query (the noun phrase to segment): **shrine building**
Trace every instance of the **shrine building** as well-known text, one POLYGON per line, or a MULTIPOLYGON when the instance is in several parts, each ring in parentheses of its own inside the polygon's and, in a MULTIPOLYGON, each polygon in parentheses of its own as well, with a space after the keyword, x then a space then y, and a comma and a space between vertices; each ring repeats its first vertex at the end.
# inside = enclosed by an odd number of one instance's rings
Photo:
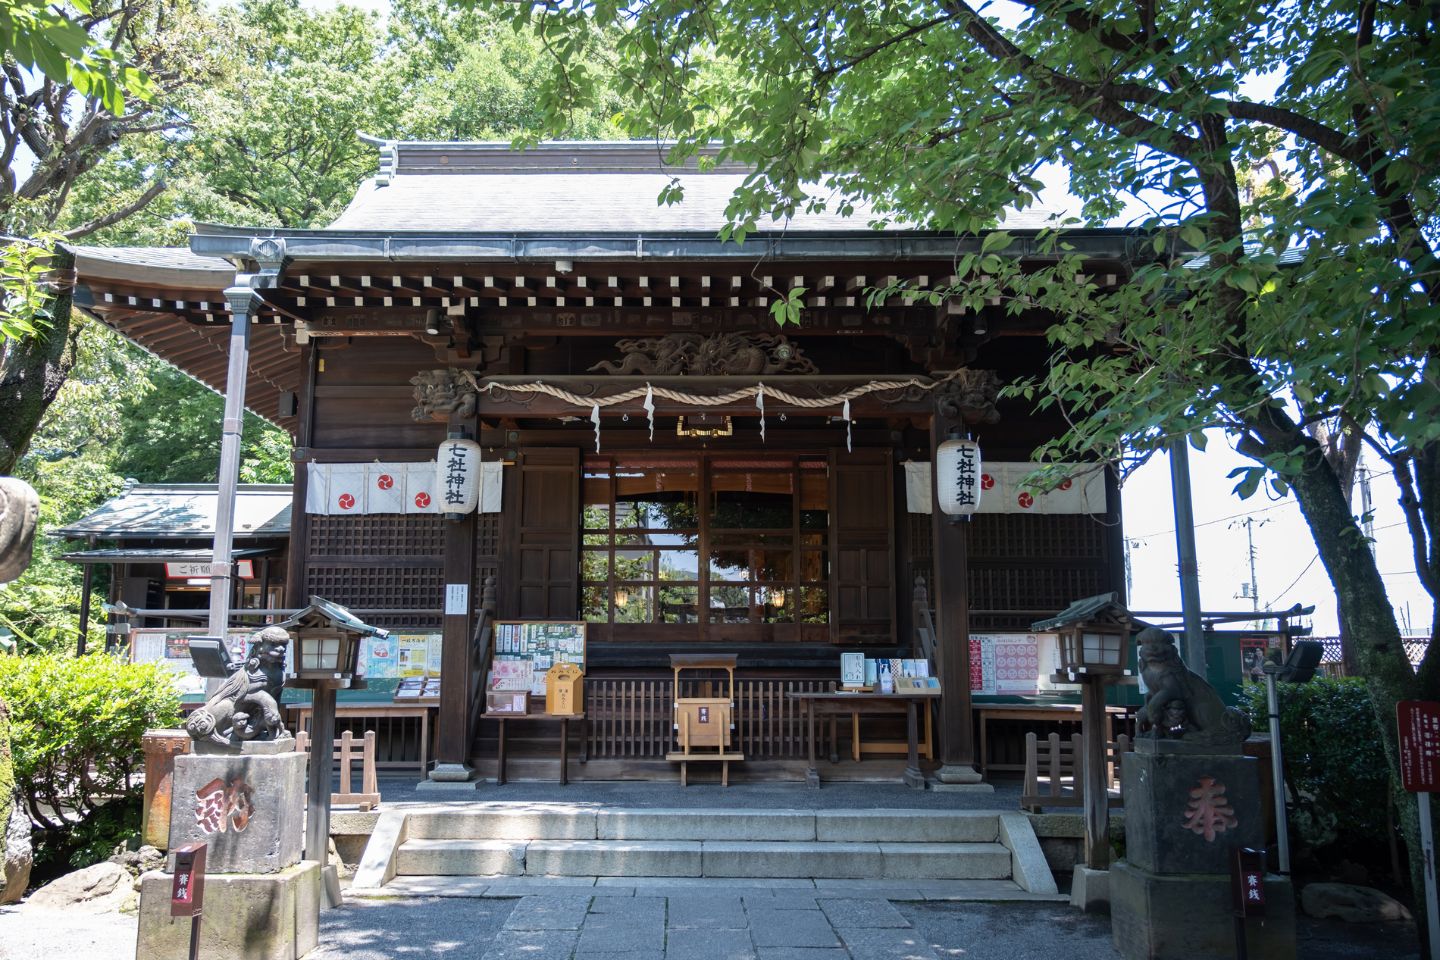
MULTIPOLYGON (((934 682, 930 773, 961 783, 978 777, 977 707, 989 698, 1047 696, 1054 652, 1029 627, 1081 598, 1124 590, 1120 502, 1113 475, 1096 467, 1050 495, 1021 489, 1033 450, 1064 428, 1056 412, 996 397, 1000 387, 1044 370, 1052 315, 993 304, 978 312, 882 289, 943 286, 985 237, 869 224, 866 214, 798 213, 789 222, 763 222, 740 244, 719 240, 726 204, 749 170, 733 165, 662 167, 654 143, 549 143, 521 152, 501 143, 382 143, 378 169, 335 222, 320 230, 198 225, 186 249, 76 247, 75 306, 223 394, 235 311, 250 317, 246 406, 294 437, 287 547, 274 547, 251 606, 303 607, 315 594, 401 636, 436 637, 419 669, 438 684, 429 755, 441 768, 493 775, 497 729, 485 719, 487 694, 518 669, 510 625, 582 623, 586 764, 570 768, 577 778, 671 777, 673 654, 735 657, 734 738, 748 777, 789 777, 804 766, 805 743, 796 693, 840 684, 841 654, 908 663, 934 682), (979 512, 963 520, 935 510, 934 450, 952 436, 978 440, 982 458, 979 512), (805 289, 799 324, 777 325, 770 307, 797 286, 805 289), (685 187, 682 203, 656 204, 672 176, 685 187)), ((1134 230, 1093 229, 1068 234, 1098 285, 1124 283, 1144 248, 1134 230)), ((1049 262, 1036 238, 1049 213, 1031 208, 1002 221, 1012 240, 1003 254, 1031 267, 1049 262)), ((895 739, 880 719, 826 734, 830 754, 895 739)), ((524 666, 536 691, 555 655, 524 666)), ((234 610, 235 627, 258 622, 250 609, 234 610)), ((404 650, 397 680, 418 668, 404 650)))

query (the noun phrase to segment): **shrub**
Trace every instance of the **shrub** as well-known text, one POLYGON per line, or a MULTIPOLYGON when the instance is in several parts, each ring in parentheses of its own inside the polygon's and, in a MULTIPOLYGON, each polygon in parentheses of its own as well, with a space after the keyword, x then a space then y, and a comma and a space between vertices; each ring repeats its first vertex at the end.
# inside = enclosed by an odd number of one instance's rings
MULTIPOLYGON (((1388 833, 1389 774, 1378 725, 1369 693, 1362 679, 1318 676, 1308 684, 1279 684, 1279 707, 1286 781, 1289 785, 1287 811, 1298 854, 1332 863, 1341 858, 1372 866, 1385 864, 1389 847, 1380 840, 1388 833)), ((1257 733, 1269 732, 1265 684, 1246 684, 1247 708, 1257 733)))
POLYGON ((131 664, 99 652, 82 657, 50 653, 25 656, 0 656, 0 696, 10 707, 14 777, 25 807, 38 831, 36 872, 43 875, 46 860, 55 868, 84 866, 109 855, 113 847, 138 833, 143 764, 141 737, 147 729, 177 725, 179 699, 169 675, 156 664, 131 664))

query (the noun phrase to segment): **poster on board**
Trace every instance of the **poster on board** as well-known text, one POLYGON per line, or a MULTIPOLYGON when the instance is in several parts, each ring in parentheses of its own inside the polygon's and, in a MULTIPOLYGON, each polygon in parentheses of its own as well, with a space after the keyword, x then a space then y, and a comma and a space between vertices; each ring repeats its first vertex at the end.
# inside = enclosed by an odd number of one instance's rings
POLYGON ((528 690, 532 697, 542 698, 545 693, 545 672, 558 663, 570 663, 585 671, 586 623, 577 621, 528 621, 524 622, 496 622, 493 633, 495 654, 492 665, 491 690, 528 690))
POLYGON ((971 691, 976 694, 1000 696, 1021 696, 1032 695, 1054 688, 1049 679, 1058 667, 1058 644, 1055 634, 1017 633, 972 633, 970 638, 971 654, 971 691))

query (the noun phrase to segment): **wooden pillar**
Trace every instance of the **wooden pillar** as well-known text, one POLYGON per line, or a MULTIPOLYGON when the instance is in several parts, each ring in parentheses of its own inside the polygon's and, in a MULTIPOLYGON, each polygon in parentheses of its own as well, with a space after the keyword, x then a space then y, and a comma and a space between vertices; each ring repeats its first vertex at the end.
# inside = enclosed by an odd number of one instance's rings
POLYGON ((298 425, 296 446, 292 456, 294 470, 289 547, 288 548, 283 606, 294 609, 306 606, 309 517, 305 510, 308 490, 308 464, 313 432, 313 402, 318 364, 318 350, 312 342, 302 350, 304 373, 298 407, 298 425))
MULTIPOLYGON (((982 779, 975 768, 975 743, 970 682, 968 566, 965 520, 954 520, 936 508, 935 472, 932 468, 932 546, 934 567, 932 597, 935 607, 936 644, 942 695, 940 706, 940 758, 943 764, 937 776, 944 783, 977 783, 982 779)), ((933 465, 935 451, 954 429, 964 430, 963 422, 937 414, 931 420, 931 456, 933 465)))
MULTIPOLYGON (((470 701, 471 638, 474 621, 472 612, 479 602, 474 590, 476 512, 470 512, 455 520, 447 519, 444 538, 444 608, 442 633, 441 688, 437 727, 436 765, 429 775, 432 780, 453 781, 469 780, 474 773, 468 764, 471 732, 470 701)), ((473 437, 475 423, 472 417, 465 425, 451 421, 451 429, 473 437)))

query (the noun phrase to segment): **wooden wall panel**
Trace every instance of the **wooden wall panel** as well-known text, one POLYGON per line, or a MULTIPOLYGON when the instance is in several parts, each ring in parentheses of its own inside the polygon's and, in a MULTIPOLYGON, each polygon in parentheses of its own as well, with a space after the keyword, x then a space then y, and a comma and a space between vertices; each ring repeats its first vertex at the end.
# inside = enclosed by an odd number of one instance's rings
POLYGON ((579 591, 580 451, 576 448, 528 448, 520 451, 517 466, 507 471, 506 484, 516 486, 515 500, 507 496, 507 512, 513 515, 507 546, 506 583, 502 583, 502 596, 509 596, 508 611, 501 614, 526 619, 573 619, 578 616, 579 591))
POLYGON ((895 587, 894 540, 892 518, 892 463, 889 449, 831 453, 831 631, 832 641, 843 643, 889 643, 895 641, 895 587))

